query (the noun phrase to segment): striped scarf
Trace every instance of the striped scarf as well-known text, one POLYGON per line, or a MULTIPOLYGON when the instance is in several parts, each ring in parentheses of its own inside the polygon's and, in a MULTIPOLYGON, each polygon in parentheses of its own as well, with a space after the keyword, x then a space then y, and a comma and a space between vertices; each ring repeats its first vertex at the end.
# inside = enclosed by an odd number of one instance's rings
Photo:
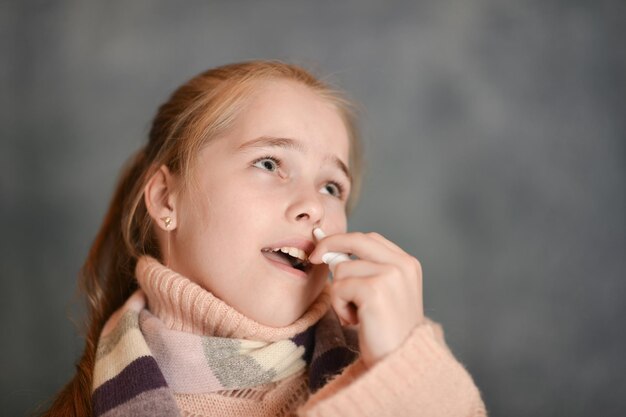
POLYGON ((301 372, 308 367, 310 392, 314 392, 354 360, 357 356, 354 335, 343 331, 332 309, 314 325, 288 339, 270 342, 199 335, 167 328, 160 320, 146 309, 145 294, 138 289, 106 323, 98 343, 93 381, 92 403, 94 415, 112 417, 125 415, 142 416, 180 415, 173 393, 213 393, 222 391, 243 389, 281 380, 301 372))

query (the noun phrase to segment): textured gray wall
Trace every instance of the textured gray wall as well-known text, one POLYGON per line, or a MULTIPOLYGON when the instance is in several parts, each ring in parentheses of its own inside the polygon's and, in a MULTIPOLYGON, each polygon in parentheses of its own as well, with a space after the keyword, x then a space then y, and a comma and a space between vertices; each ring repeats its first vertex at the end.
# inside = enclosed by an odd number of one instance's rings
POLYGON ((369 166, 363 200, 351 221, 351 230, 378 230, 415 255, 424 264, 426 312, 445 326, 448 342, 475 378, 492 416, 622 416, 626 408, 626 337, 621 320, 626 317, 625 136, 626 9, 624 1, 501 1, 495 0, 427 1, 262 2, 78 1, 2 1, 0 5, 0 114, 1 322, 0 415, 22 415, 55 393, 69 378, 83 343, 68 315, 80 314, 73 297, 77 272, 102 219, 118 173, 126 157, 144 141, 152 114, 175 86, 207 67, 252 58, 288 59, 330 75, 367 109, 363 122, 368 148, 369 166))

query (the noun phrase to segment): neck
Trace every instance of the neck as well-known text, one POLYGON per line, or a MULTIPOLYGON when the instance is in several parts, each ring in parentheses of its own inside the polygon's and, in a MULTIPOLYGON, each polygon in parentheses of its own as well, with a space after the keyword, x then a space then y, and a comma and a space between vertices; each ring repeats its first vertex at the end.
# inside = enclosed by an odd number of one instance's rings
POLYGON ((319 320, 330 308, 330 298, 327 290, 324 290, 303 316, 290 325, 278 328, 263 325, 243 315, 215 296, 189 279, 166 267, 152 257, 144 256, 137 261, 136 274, 139 285, 147 297, 148 309, 162 321, 168 328, 206 336, 212 336, 272 342, 289 338, 304 331, 319 320))

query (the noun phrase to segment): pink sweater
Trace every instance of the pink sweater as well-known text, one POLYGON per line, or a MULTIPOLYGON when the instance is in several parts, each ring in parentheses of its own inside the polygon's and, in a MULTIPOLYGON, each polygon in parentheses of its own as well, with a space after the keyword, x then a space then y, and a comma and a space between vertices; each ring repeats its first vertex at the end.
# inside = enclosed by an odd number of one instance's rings
MULTIPOLYGON (((306 371, 283 380, 238 392, 226 392, 203 394, 173 394, 183 416, 261 416, 294 415, 310 417, 391 416, 485 416, 486 412, 480 394, 471 377, 446 346, 441 326, 429 320, 415 328, 403 345, 368 370, 359 359, 350 365, 339 375, 314 394, 310 396, 306 383, 306 371)), ((149 311, 161 320, 167 328, 202 335, 272 341, 291 337, 317 321, 329 307, 328 293, 323 293, 303 317, 291 325, 280 329, 268 327, 245 317, 199 286, 150 258, 141 258, 137 266, 137 279, 147 299, 149 311)))

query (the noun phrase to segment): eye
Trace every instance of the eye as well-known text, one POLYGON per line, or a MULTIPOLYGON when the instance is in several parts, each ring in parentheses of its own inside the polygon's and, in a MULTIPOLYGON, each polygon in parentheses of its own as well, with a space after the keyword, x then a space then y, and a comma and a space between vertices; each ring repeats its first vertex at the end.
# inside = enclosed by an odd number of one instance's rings
POLYGON ((280 168, 281 164, 280 160, 274 157, 270 156, 265 156, 258 159, 253 162, 253 166, 257 167, 261 169, 273 172, 277 171, 280 168))
POLYGON ((343 187, 338 183, 332 181, 328 183, 322 188, 322 192, 338 198, 342 198, 343 196, 343 187))

